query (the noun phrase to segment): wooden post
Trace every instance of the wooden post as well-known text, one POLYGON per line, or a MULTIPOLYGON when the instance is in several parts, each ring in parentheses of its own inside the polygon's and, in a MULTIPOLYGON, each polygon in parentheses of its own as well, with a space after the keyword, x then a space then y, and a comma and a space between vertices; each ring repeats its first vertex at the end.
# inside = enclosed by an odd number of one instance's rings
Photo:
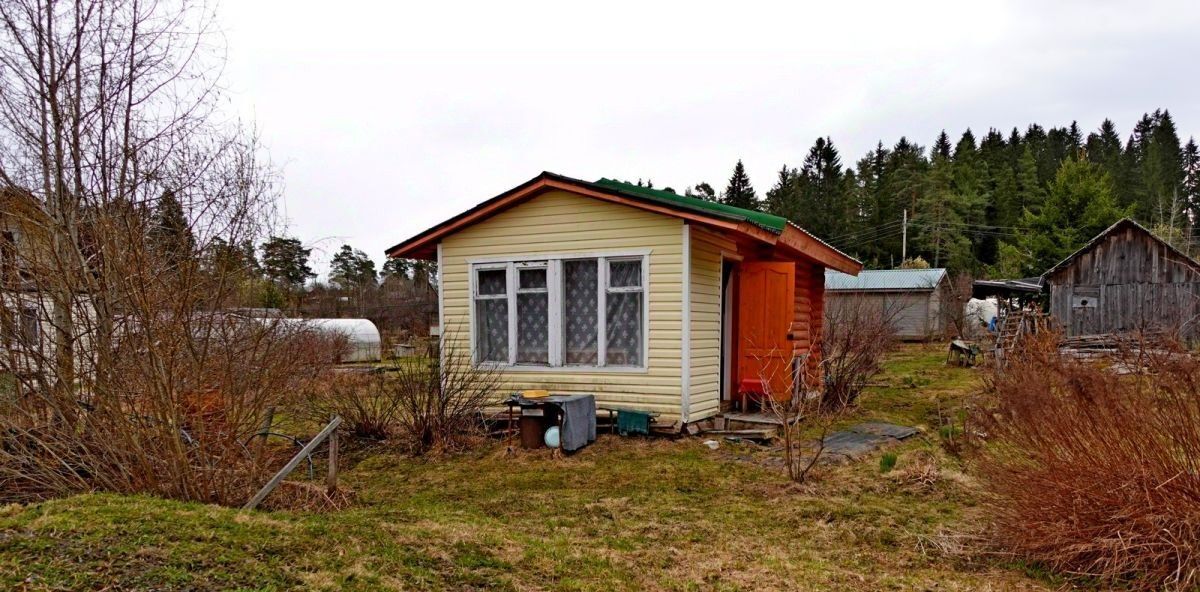
POLYGON ((261 466, 268 438, 273 422, 273 418, 275 411, 275 406, 269 406, 266 411, 266 415, 258 433, 261 437, 258 442, 255 451, 254 463, 256 468, 261 466))
POLYGON ((331 422, 315 437, 309 442, 278 472, 272 477, 270 481, 243 506, 242 510, 251 510, 258 506, 266 496, 274 490, 300 463, 306 457, 326 439, 330 436, 343 421, 340 417, 335 416, 331 422))
POLYGON ((327 489, 329 493, 333 493, 337 487, 338 460, 339 448, 339 434, 335 429, 329 438, 329 453, 328 460, 327 489))

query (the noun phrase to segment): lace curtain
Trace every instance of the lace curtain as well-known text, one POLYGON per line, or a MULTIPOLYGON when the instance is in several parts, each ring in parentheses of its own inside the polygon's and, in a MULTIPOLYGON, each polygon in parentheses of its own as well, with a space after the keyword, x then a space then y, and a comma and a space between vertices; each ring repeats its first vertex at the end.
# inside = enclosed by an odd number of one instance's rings
POLYGON ((508 306, 506 288, 507 284, 506 271, 502 269, 478 270, 477 280, 476 313, 476 337, 477 359, 481 361, 508 362, 508 306))
POLYGON ((518 319, 517 338, 517 363, 549 364, 548 340, 549 332, 549 316, 546 268, 520 269, 517 299, 517 315, 518 319))
POLYGON ((643 313, 641 283, 642 273, 640 260, 619 260, 609 262, 608 290, 606 296, 606 365, 636 366, 641 364, 643 313))
POLYGON ((596 260, 571 260, 563 262, 565 316, 564 320, 565 352, 564 360, 565 364, 593 365, 598 363, 597 335, 598 327, 597 277, 598 269, 596 260))

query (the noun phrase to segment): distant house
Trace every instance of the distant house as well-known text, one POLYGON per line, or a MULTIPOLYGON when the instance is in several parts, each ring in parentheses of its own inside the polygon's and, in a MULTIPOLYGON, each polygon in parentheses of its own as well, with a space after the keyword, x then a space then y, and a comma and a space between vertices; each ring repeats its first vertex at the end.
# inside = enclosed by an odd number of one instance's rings
POLYGON ((440 327, 444 332, 443 355, 471 356, 471 363, 500 369, 504 391, 541 388, 564 393, 593 393, 601 405, 660 412, 663 422, 677 426, 716 415, 741 392, 763 390, 790 397, 797 358, 817 369, 826 268, 856 274, 860 263, 783 218, 607 179, 590 182, 544 173, 388 249, 388 256, 438 261, 440 327))
POLYGON ((1131 219, 1126 218, 1117 222, 1042 275, 1050 291, 1049 313, 1065 336, 1072 336, 1140 331, 1180 331, 1181 336, 1191 338, 1197 336, 1197 322, 1200 315, 1200 264, 1131 219))
MULTIPOLYGON (((53 266, 51 229, 53 224, 42 203, 30 193, 9 188, 0 188, 0 371, 17 374, 34 374, 42 371, 53 362, 56 349, 55 301, 38 277, 45 277, 57 268, 53 266)), ((76 324, 87 324, 94 315, 90 296, 82 291, 70 295, 72 315, 76 324)), ((78 351, 87 351, 91 340, 77 337, 71 345, 78 351)))
POLYGON ((840 306, 846 306, 853 302, 857 306, 866 306, 893 318, 899 338, 907 340, 924 340, 941 334, 945 329, 945 318, 942 307, 948 284, 946 270, 942 268, 925 269, 867 270, 853 276, 835 271, 826 271, 825 283, 828 303, 826 316, 835 318, 840 306))

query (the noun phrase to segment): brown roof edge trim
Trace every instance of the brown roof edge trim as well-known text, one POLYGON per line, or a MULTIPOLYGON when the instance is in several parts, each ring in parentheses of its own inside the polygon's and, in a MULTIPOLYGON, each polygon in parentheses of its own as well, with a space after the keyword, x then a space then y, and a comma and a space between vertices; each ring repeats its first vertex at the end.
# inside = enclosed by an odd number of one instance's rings
POLYGON ((807 256, 831 269, 855 276, 864 268, 862 263, 823 242, 799 228, 789 225, 780 237, 779 242, 807 256))
POLYGON ((417 235, 386 250, 386 255, 390 258, 402 257, 406 258, 431 259, 435 257, 437 242, 442 238, 462 228, 482 221, 543 191, 556 189, 669 216, 741 233, 771 245, 775 244, 780 237, 752 223, 708 216, 701 213, 669 206, 631 196, 624 193, 598 189, 585 182, 547 172, 542 174, 520 185, 424 231, 417 235))
POLYGON ((461 227, 492 215, 488 211, 494 209, 507 199, 512 199, 514 195, 526 192, 534 188, 552 173, 544 172, 537 176, 425 230, 385 250, 385 254, 390 258, 402 257, 406 258, 429 259, 429 252, 435 251, 437 239, 461 227), (419 256, 423 252, 426 256, 419 256))

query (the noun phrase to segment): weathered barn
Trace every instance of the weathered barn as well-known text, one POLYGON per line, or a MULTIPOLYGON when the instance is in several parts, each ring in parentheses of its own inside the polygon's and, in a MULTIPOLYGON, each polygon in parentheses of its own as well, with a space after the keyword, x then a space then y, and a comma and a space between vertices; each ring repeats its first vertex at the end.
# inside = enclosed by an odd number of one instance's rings
POLYGON ((861 271, 856 277, 835 271, 827 270, 825 280, 827 305, 826 310, 827 322, 834 320, 833 316, 849 304, 866 306, 880 315, 892 318, 897 330, 897 336, 906 340, 921 340, 930 338, 943 331, 945 326, 942 303, 947 286, 946 268, 931 269, 906 269, 861 271))
POLYGON ((544 173, 389 249, 388 256, 438 261, 440 327, 445 329, 442 352, 499 371, 502 385, 498 397, 524 388, 594 394, 598 404, 660 412, 662 423, 679 425, 712 417, 745 393, 791 397, 798 362, 805 361, 818 373, 825 268, 856 274, 862 264, 781 217, 606 179, 590 182, 544 173))
POLYGON ((1050 290, 1050 315, 1066 336, 1072 336, 1141 331, 1179 331, 1182 337, 1195 337, 1197 317, 1200 312, 1200 264, 1131 219, 1126 218, 1117 222, 1043 275, 1050 290))

